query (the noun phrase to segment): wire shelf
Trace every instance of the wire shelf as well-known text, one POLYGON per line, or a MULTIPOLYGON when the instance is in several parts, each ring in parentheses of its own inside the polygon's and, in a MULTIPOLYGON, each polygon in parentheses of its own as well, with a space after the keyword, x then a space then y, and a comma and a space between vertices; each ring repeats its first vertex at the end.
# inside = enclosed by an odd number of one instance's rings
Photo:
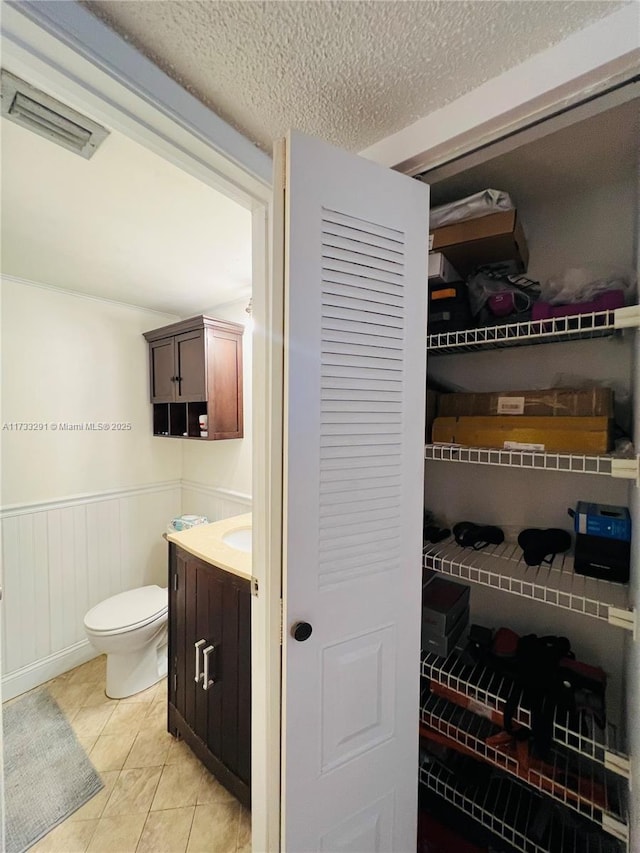
POLYGON ((552 452, 479 448, 445 444, 426 444, 425 449, 425 459, 433 461, 455 462, 561 472, 606 475, 614 475, 615 461, 614 457, 605 455, 592 455, 552 452))
POLYGON ((617 330, 615 319, 616 312, 612 310, 535 321, 512 323, 501 325, 481 327, 460 331, 429 335, 427 341, 427 352, 440 355, 510 347, 564 342, 613 336, 617 330))
POLYGON ((515 748, 506 744, 497 745, 488 743, 488 739, 501 734, 501 729, 490 721, 469 710, 463 709, 443 698, 429 694, 421 709, 421 721, 429 729, 444 736, 448 741, 457 744, 462 751, 506 772, 556 801, 584 816, 620 840, 628 841, 625 782, 593 762, 584 760, 579 756, 552 749, 544 762, 531 757, 526 763, 521 761, 515 748))
POLYGON ((496 546, 490 545, 479 551, 459 546, 452 537, 441 543, 426 546, 423 567, 454 577, 605 621, 609 621, 612 609, 629 610, 628 586, 575 574, 573 564, 573 557, 569 555, 556 555, 551 564, 531 567, 527 566, 522 557, 522 551, 517 544, 505 543, 496 546))
POLYGON ((551 812, 542 796, 497 771, 493 772, 485 786, 471 785, 458 778, 453 770, 426 757, 421 763, 419 778, 422 785, 435 794, 459 809, 521 853, 549 853, 552 849, 569 853, 623 853, 627 846, 601 832, 592 832, 587 828, 567 822, 556 812, 551 812))
MULTIPOLYGON (((516 688, 512 679, 498 674, 480 664, 474 666, 461 663, 459 653, 455 651, 445 659, 431 652, 424 655, 422 663, 422 675, 430 684, 431 690, 458 704, 484 716, 499 726, 504 724, 503 715, 506 703, 516 688)), ((591 731, 580 730, 580 721, 574 721, 569 714, 558 709, 555 713, 552 732, 555 743, 599 764, 624 778, 629 778, 629 758, 620 750, 616 726, 608 725, 603 732, 594 724, 590 726, 591 731)), ((517 707, 513 715, 514 722, 531 730, 531 712, 524 701, 520 689, 517 707)))

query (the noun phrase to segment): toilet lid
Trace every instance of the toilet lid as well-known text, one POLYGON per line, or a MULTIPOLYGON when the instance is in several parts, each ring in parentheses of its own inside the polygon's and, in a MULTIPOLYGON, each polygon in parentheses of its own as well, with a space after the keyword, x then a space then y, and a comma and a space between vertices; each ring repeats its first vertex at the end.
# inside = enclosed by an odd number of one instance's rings
POLYGON ((165 613, 168 608, 168 590, 155 585, 150 585, 120 593, 101 602, 90 610, 85 616, 84 623, 87 628, 93 631, 112 632, 144 625, 149 623, 165 613))

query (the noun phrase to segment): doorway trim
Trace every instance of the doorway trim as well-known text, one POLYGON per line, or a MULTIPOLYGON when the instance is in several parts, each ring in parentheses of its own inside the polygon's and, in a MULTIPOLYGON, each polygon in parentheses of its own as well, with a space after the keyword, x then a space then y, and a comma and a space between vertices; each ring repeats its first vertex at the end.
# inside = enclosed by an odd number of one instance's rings
POLYGON ((3 3, 2 18, 3 66, 101 122, 121 132, 251 211, 252 215, 253 313, 255 328, 253 346, 253 543, 253 572, 258 581, 259 594, 252 601, 252 842, 256 851, 280 850, 280 613, 282 557, 281 446, 282 424, 282 294, 275 292, 270 273, 271 159, 186 91, 96 17, 74 2, 25 1, 3 3))

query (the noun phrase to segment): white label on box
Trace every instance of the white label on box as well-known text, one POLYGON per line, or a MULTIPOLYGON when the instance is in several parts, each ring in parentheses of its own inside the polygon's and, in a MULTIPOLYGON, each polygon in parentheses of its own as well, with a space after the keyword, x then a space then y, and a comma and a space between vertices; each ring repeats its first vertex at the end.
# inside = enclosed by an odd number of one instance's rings
POLYGON ((520 415, 524 414, 525 404, 525 397, 498 397, 497 415, 520 415))
POLYGON ((433 248, 434 239, 434 235, 435 234, 431 233, 429 235, 429 250, 430 252, 433 248))
POLYGON ((579 521, 578 522, 578 526, 579 528, 578 532, 582 534, 587 534, 587 513, 580 513, 578 517, 579 521))
POLYGON ((538 451, 545 452, 545 445, 543 444, 526 443, 511 441, 505 441, 503 445, 504 450, 538 451))

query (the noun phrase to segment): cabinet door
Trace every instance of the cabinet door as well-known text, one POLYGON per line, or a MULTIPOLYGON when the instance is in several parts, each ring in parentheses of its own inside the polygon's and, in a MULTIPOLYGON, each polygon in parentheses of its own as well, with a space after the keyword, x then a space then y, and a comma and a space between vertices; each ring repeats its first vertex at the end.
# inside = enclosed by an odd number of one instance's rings
POLYGON ((197 402, 206 401, 206 371, 205 364, 204 331, 201 329, 175 336, 176 393, 175 400, 183 402, 197 402))
POLYGON ((175 400, 176 388, 174 366, 174 339, 173 337, 151 342, 150 347, 150 389, 151 403, 167 403, 175 400))
POLYGON ((239 335, 217 330, 210 331, 207 343, 209 358, 209 405, 212 421, 209 425, 209 431, 217 439, 243 438, 243 384, 242 339, 239 335))
POLYGON ((169 685, 169 700, 185 720, 189 720, 195 706, 195 655, 194 651, 196 624, 195 573, 192 565, 184 552, 171 545, 170 550, 170 570, 169 585, 170 593, 169 646, 171 679, 169 685))

